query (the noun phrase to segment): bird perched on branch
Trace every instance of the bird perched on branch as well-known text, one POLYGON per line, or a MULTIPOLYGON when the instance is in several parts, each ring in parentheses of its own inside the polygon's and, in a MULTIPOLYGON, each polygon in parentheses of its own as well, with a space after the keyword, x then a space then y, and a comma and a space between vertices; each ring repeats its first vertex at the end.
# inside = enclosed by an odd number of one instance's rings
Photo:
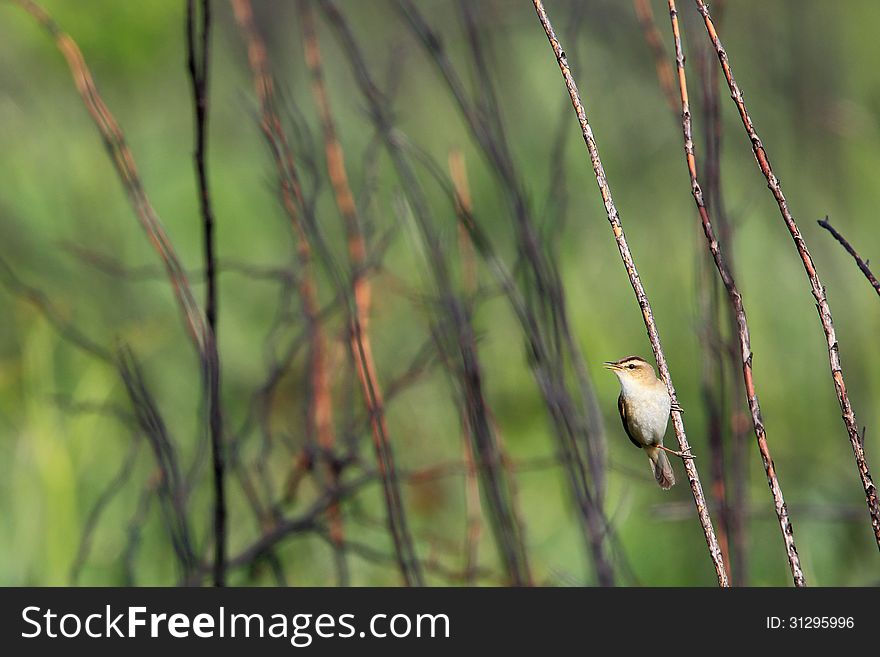
MULTIPOLYGON (((605 362, 604 366, 614 372, 621 385, 621 391, 618 401, 618 408, 624 429, 633 444, 637 447, 645 450, 650 460, 654 476, 662 489, 669 490, 675 483, 674 472, 666 454, 668 452, 682 458, 693 458, 691 455, 675 451, 663 446, 663 440, 672 406, 666 386, 656 375, 653 366, 639 356, 630 356, 613 362, 605 362)), ((676 406, 676 410, 682 410, 676 406)))

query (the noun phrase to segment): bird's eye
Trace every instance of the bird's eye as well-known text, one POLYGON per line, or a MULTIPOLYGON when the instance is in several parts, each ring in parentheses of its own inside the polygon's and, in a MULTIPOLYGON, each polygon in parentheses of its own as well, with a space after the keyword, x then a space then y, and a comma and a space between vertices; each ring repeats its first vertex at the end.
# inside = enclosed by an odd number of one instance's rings
POLYGON ((635 369, 635 365, 633 364, 629 364, 628 367, 630 369, 635 369))

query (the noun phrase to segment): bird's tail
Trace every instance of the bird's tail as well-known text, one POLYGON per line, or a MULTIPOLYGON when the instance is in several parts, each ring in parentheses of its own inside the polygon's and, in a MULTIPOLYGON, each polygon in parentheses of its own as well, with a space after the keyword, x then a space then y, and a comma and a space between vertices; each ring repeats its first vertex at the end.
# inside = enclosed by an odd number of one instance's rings
POLYGON ((646 450, 651 461, 652 468, 656 481, 662 489, 667 490, 671 488, 675 483, 675 478, 673 469, 665 451, 655 447, 648 447, 646 450))

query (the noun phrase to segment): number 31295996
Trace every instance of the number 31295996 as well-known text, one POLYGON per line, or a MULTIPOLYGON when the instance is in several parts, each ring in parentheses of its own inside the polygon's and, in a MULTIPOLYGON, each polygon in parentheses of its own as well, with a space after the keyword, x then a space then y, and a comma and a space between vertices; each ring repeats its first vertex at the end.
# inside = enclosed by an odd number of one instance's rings
POLYGON ((855 624, 853 617, 818 616, 794 616, 786 618, 774 616, 768 616, 766 619, 766 629, 853 629, 855 624))

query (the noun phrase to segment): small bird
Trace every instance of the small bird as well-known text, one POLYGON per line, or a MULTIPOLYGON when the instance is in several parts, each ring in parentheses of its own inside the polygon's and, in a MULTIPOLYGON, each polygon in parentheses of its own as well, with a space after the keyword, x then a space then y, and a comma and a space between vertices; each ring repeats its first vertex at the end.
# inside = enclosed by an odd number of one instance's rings
POLYGON ((656 375, 653 366, 639 356, 630 356, 613 362, 605 362, 604 366, 614 372, 621 385, 621 391, 618 401, 618 408, 625 431, 634 445, 645 450, 650 460, 655 478, 662 489, 669 490, 675 483, 675 476, 666 452, 685 458, 694 457, 663 447, 663 440, 672 406, 666 386, 656 375))

